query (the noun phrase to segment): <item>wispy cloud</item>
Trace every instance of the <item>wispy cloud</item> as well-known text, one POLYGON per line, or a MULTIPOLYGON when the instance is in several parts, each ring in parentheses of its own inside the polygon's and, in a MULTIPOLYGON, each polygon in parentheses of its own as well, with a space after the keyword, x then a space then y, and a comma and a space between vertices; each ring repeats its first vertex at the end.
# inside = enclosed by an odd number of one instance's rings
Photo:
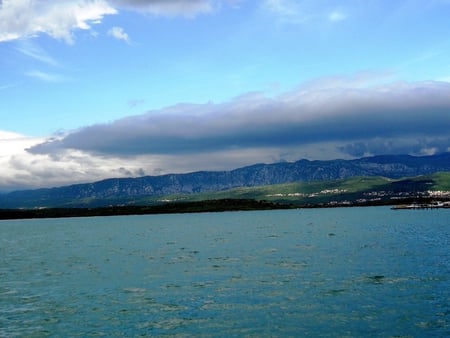
POLYGON ((130 43, 130 39, 128 34, 125 32, 123 28, 115 26, 108 31, 108 34, 116 39, 125 41, 126 43, 130 43))
POLYGON ((299 14, 299 10, 298 5, 294 2, 290 0, 265 0, 265 6, 271 11, 281 16, 295 16, 299 14))
POLYGON ((144 99, 129 99, 127 103, 130 108, 134 108, 141 105, 145 103, 147 101, 144 99))
POLYGON ((321 22, 326 20, 330 22, 335 23, 346 20, 348 16, 342 9, 335 9, 329 12, 328 2, 322 2, 307 0, 300 1, 288 0, 265 0, 263 3, 263 8, 268 12, 273 14, 277 18, 278 22, 288 24, 305 24, 321 22))
POLYGON ((66 79, 62 76, 58 74, 45 72, 37 70, 32 70, 24 74, 28 76, 45 82, 54 83, 64 82, 68 79, 66 79))
POLYGON ((2 84, 4 85, 0 85, 0 90, 6 90, 17 86, 17 84, 2 84))
POLYGON ((31 41, 27 39, 23 40, 20 40, 18 44, 17 50, 21 53, 33 59, 48 65, 55 67, 59 67, 61 65, 57 61, 42 48, 38 44, 31 41))
POLYGON ((280 22, 285 23, 303 23, 309 20, 311 16, 301 5, 301 3, 291 0, 265 0, 263 3, 263 7, 269 12, 274 14, 280 22))
POLYGON ((172 17, 179 16, 191 18, 201 14, 208 14, 213 12, 217 8, 216 4, 222 1, 206 0, 148 0, 144 1, 140 0, 111 0, 110 3, 120 9, 120 8, 138 11, 158 16, 172 17))

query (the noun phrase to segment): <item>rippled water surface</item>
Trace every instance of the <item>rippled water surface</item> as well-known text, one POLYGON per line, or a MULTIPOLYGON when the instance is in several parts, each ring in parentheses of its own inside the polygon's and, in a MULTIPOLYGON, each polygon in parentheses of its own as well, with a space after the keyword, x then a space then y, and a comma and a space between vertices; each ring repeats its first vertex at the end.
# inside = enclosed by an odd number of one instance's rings
POLYGON ((110 337, 157 336, 185 336, 256 337, 270 336, 353 337, 442 337, 450 335, 450 210, 409 210, 393 211, 387 207, 268 211, 35 220, 0 221, 0 337, 21 336, 105 336, 110 337))

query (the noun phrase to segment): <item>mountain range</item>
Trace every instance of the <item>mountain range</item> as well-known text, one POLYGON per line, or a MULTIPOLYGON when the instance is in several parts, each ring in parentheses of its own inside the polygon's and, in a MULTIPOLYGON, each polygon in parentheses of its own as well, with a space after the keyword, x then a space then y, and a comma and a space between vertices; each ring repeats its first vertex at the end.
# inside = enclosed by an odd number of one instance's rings
POLYGON ((161 197, 171 195, 185 195, 208 192, 223 191, 234 188, 262 186, 298 182, 328 181, 356 177, 379 176, 395 179, 450 171, 450 152, 440 154, 420 157, 405 155, 387 155, 348 160, 309 161, 304 159, 294 162, 282 162, 270 164, 257 164, 228 171, 202 171, 183 174, 171 174, 156 176, 148 176, 133 178, 113 178, 91 183, 73 185, 60 187, 29 190, 16 191, 0 195, 0 208, 76 207, 89 206, 115 205, 144 197, 161 197))

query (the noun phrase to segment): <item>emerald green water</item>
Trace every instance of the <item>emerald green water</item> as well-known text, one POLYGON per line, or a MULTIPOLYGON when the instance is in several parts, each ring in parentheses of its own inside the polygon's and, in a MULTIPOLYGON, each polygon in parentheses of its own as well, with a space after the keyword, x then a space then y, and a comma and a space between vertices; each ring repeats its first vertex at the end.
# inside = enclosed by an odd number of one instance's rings
POLYGON ((411 210, 393 211, 384 207, 161 215, 9 221, 0 222, 0 337, 91 336, 122 337, 146 336, 263 337, 283 336, 340 337, 442 337, 450 335, 450 210, 411 210))

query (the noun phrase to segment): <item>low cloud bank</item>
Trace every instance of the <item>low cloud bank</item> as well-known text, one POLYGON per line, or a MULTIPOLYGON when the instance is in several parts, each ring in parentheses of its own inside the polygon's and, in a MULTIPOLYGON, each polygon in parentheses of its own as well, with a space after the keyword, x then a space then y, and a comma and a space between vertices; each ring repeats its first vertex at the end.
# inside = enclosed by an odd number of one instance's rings
POLYGON ((296 90, 271 99, 257 92, 236 98, 227 103, 183 104, 118 120, 111 123, 88 126, 72 132, 61 138, 51 139, 27 149, 34 154, 54 154, 70 149, 98 155, 119 157, 143 155, 185 155, 241 149, 288 148, 324 143, 336 143, 336 152, 354 156, 400 152, 418 154, 433 152, 447 151, 449 146, 448 132, 450 125, 450 83, 438 82, 397 83, 379 86, 356 85, 350 81, 347 86, 341 82, 336 85, 334 79, 319 86, 315 83, 303 86, 296 90))

